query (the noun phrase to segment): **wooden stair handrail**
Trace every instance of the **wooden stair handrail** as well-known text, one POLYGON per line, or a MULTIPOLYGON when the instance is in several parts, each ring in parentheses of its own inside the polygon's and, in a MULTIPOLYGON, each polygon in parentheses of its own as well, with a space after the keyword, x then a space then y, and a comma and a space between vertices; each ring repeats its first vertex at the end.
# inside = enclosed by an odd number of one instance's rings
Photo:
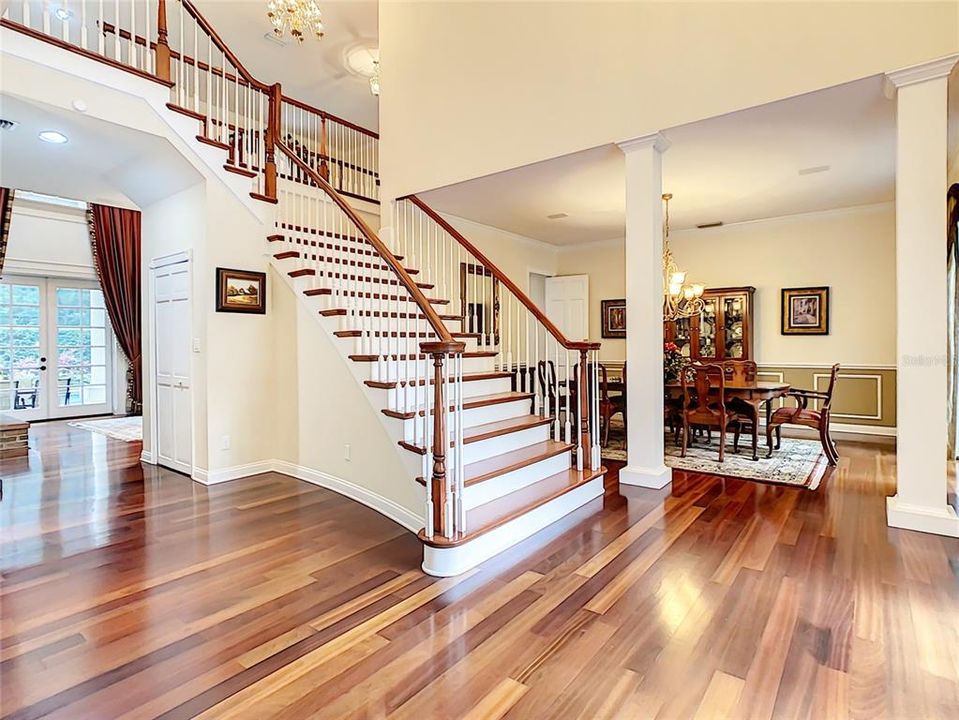
POLYGON ((413 193, 399 200, 407 199, 412 202, 437 223, 484 266, 491 271, 494 277, 511 291, 558 342, 562 346, 567 349, 580 351, 597 350, 601 347, 601 343, 568 340, 553 322, 549 320, 538 306, 495 264, 461 234, 440 215, 413 193))
POLYGON ((276 140, 276 148, 282 152, 319 187, 323 189, 334 202, 350 219, 362 233, 365 238, 388 264, 422 311, 430 325, 437 334, 439 341, 421 343, 421 349, 428 354, 442 353, 447 354, 462 353, 465 349, 465 344, 454 339, 445 324, 417 284, 398 260, 368 225, 331 185, 297 156, 284 142, 276 140))
MULTIPOLYGON (((271 86, 259 81, 249 72, 229 48, 212 26, 190 0, 181 0, 182 5, 198 24, 209 36, 214 43, 240 74, 250 85, 264 93, 270 93, 271 86)), ((185 47, 180 49, 185 53, 185 47)))
POLYGON ((303 101, 284 95, 283 96, 283 101, 304 110, 318 115, 326 119, 350 128, 378 140, 380 135, 377 132, 370 130, 345 119, 311 105, 303 101))

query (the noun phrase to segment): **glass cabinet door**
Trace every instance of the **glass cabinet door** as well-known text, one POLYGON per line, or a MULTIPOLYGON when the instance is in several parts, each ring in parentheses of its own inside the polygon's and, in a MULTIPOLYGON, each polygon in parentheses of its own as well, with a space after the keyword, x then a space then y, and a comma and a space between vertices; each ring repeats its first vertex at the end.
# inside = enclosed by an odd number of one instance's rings
POLYGON ((722 310, 723 320, 723 345, 724 357, 730 359, 736 359, 745 357, 745 340, 744 336, 745 328, 745 316, 747 301, 745 295, 734 295, 724 297, 722 310))
POLYGON ((699 333, 699 356, 702 358, 716 358, 717 322, 717 301, 714 299, 706 299, 704 302, 704 308, 701 314, 699 333))
POLYGON ((678 348, 682 356, 688 358, 691 354, 691 318, 680 318, 674 321, 674 333, 673 342, 678 348))

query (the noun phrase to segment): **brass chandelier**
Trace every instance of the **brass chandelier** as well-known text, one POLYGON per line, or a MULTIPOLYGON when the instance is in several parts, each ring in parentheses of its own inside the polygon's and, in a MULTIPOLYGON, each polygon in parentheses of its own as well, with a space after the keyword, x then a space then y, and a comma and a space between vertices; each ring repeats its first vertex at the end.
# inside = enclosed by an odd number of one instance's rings
POLYGON ((705 290, 705 285, 701 283, 686 283, 687 272, 679 270, 672 256, 668 241, 669 235, 669 202, 672 198, 672 193, 666 193, 661 196, 665 204, 664 223, 663 256, 663 277, 664 289, 663 316, 665 321, 671 321, 683 318, 688 318, 699 314, 704 308, 703 294, 705 290))
POLYGON ((288 33, 301 44, 307 34, 312 34, 318 39, 322 38, 324 34, 321 12, 315 0, 267 0, 267 15, 273 26, 273 32, 276 36, 281 37, 288 33))

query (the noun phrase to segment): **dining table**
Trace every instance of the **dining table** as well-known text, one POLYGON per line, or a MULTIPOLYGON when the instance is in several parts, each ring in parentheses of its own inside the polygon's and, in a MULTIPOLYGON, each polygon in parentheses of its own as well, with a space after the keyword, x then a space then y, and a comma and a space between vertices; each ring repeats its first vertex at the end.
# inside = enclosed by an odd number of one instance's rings
MULTIPOLYGON (((733 398, 741 400, 744 408, 748 406, 752 425, 752 460, 758 460, 757 448, 758 444, 759 418, 762 404, 765 403, 765 419, 768 426, 772 415, 772 403, 775 399, 786 396, 790 389, 790 385, 782 382, 777 382, 753 380, 754 381, 726 381, 724 387, 724 396, 727 403, 733 398)), ((671 381, 664 384, 666 393, 672 398, 679 398, 683 395, 682 384, 678 381, 671 381)), ((767 445, 771 450, 771 438, 767 438, 767 445)), ((718 384, 714 384, 712 389, 718 393, 718 384)))

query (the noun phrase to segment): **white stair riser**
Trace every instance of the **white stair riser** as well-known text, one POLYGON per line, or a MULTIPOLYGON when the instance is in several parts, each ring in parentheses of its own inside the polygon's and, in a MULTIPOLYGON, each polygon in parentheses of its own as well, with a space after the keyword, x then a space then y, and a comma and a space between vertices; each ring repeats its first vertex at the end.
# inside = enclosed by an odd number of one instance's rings
MULTIPOLYGON (((484 424, 522 416, 529 414, 530 404, 529 400, 522 400, 506 403, 502 403, 475 408, 463 409, 463 428, 469 428, 484 424)), ((408 442, 412 442, 418 426, 419 431, 422 432, 423 416, 404 420, 404 437, 408 442)))
POLYGON ((464 445, 464 463, 471 463, 547 440, 548 436, 548 426, 540 426, 498 436, 477 442, 469 443, 464 445))
POLYGON ((568 469, 571 465, 571 451, 567 451, 508 473, 491 478, 464 488, 464 502, 466 509, 471 509, 506 495, 552 475, 568 469))
POLYGON ((594 501, 600 505, 604 489, 602 475, 591 481, 544 504, 470 541, 454 547, 442 549, 424 546, 423 570, 432 576, 447 577, 461 574, 527 538, 573 511, 594 501))

